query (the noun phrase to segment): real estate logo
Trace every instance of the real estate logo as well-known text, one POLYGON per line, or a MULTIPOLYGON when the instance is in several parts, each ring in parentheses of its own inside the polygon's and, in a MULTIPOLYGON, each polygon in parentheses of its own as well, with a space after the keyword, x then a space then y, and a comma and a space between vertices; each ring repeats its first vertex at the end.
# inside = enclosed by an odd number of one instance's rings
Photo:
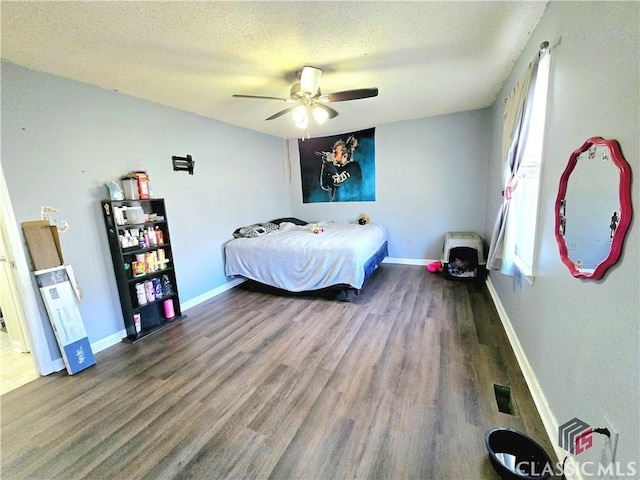
POLYGON ((585 451, 593 446, 593 428, 578 418, 574 418, 559 427, 558 441, 561 448, 568 451, 572 454, 577 455, 585 451))

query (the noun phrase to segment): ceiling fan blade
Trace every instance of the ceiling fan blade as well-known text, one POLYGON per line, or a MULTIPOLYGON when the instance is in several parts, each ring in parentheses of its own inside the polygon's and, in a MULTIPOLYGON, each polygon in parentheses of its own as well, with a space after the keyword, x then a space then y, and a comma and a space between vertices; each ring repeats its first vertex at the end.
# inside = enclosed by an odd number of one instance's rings
POLYGON ((267 96, 246 95, 238 94, 233 94, 232 96, 236 98, 244 98, 261 99, 278 100, 287 102, 291 101, 291 99, 279 97, 267 96))
POLYGON ((298 106, 296 105, 295 105, 287 108, 276 113, 269 117, 265 119, 267 121, 272 120, 281 116, 293 110, 298 106))
POLYGON ((314 67, 306 66, 301 70, 300 80, 301 91, 314 95, 318 92, 322 75, 322 70, 314 67))
POLYGON ((329 102, 336 102, 360 99, 374 97, 378 95, 378 88, 374 87, 373 88, 369 88, 349 90, 340 92, 336 92, 325 95, 320 96, 319 100, 329 102))
POLYGON ((328 113, 328 119, 332 119, 339 115, 337 111, 326 105, 318 103, 316 103, 315 106, 316 108, 320 108, 328 113))

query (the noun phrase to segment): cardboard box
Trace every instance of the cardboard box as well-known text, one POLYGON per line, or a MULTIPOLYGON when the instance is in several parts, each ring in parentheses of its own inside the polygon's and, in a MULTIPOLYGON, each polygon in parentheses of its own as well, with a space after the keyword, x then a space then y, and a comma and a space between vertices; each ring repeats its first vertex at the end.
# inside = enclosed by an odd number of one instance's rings
POLYGON ((47 220, 24 222, 22 225, 24 235, 32 262, 32 270, 36 271, 61 266, 64 262, 57 229, 56 225, 50 226, 47 220))
POLYGON ((75 277, 71 266, 55 268, 34 272, 46 308, 67 372, 72 375, 95 364, 95 359, 77 303, 77 293, 74 289, 75 277))
POLYGON ((139 195, 140 199, 150 199, 149 181, 149 177, 145 174, 139 174, 137 178, 138 182, 138 187, 139 195))

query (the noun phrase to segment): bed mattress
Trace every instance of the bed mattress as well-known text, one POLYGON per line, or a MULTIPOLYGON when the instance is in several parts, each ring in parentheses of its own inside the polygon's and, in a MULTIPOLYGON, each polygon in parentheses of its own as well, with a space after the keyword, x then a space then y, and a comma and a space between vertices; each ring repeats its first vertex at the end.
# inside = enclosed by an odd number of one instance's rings
POLYGON ((379 252, 386 241, 386 231, 383 226, 376 224, 361 225, 352 223, 320 222, 323 232, 314 234, 309 225, 280 224, 279 230, 254 238, 237 238, 228 242, 225 246, 225 272, 227 276, 239 276, 279 288, 293 292, 311 291, 338 285, 348 285, 357 289, 361 288, 365 279, 365 267, 371 258, 379 252))

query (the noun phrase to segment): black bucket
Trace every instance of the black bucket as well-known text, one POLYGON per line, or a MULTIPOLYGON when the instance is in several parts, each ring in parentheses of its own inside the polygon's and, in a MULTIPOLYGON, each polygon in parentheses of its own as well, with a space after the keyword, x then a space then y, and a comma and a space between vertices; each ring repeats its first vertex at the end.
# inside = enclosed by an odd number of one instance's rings
POLYGON ((553 462, 542 447, 532 439, 524 434, 508 428, 495 428, 488 431, 485 436, 485 444, 489 454, 492 465, 503 479, 512 480, 516 479, 525 480, 535 480, 548 479, 553 472, 553 462))

